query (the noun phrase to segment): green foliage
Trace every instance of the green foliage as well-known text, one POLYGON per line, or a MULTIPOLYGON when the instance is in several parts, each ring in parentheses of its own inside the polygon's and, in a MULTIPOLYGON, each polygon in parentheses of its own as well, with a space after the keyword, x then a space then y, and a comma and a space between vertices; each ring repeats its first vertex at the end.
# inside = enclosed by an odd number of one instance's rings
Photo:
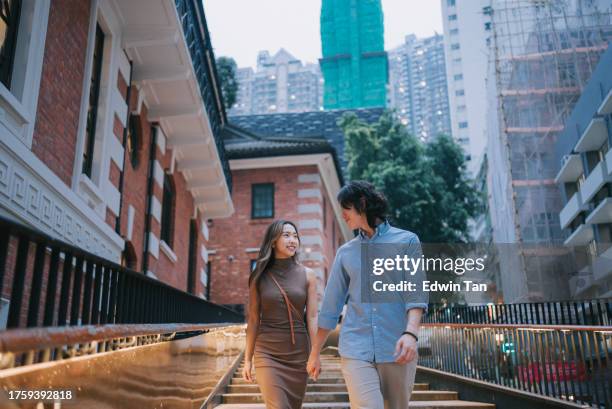
POLYGON ((237 65, 233 58, 227 57, 219 57, 216 61, 217 70, 221 84, 221 89, 226 109, 230 109, 235 104, 237 96, 238 84, 236 77, 237 65))
POLYGON ((348 162, 348 177, 352 180, 368 180, 384 192, 389 202, 389 218, 394 225, 417 233, 423 243, 460 243, 469 241, 468 219, 477 215, 480 201, 480 195, 473 186, 467 176, 464 155, 461 148, 448 136, 441 135, 426 145, 409 133, 393 116, 389 111, 381 116, 378 122, 370 125, 361 121, 352 113, 346 114, 339 122, 345 136, 345 152, 348 162))

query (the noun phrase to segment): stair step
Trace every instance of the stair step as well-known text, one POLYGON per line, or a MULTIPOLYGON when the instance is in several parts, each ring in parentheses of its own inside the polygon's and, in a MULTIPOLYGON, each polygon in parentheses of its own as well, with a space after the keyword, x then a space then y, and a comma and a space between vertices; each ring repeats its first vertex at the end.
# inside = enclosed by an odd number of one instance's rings
MULTIPOLYGON (((408 404, 410 409, 446 409, 450 408, 473 409, 491 409, 496 408, 494 404, 467 401, 453 400, 447 400, 443 401, 412 401, 408 404)), ((329 402, 327 403, 304 403, 302 407, 305 409, 350 409, 349 402, 329 402)), ((257 404, 222 404, 215 407, 215 409, 265 409, 265 405, 262 403, 257 404)))
MULTIPOLYGON (((307 392, 304 398, 304 402, 348 402, 348 392, 307 392)), ((263 398, 261 393, 231 393, 222 395, 222 403, 263 403, 263 398)))
MULTIPOLYGON (((458 393, 454 391, 448 391, 426 390, 424 391, 413 391, 411 398, 414 401, 428 401, 451 400, 458 400, 458 393)), ((306 392, 304 402, 348 402, 348 392, 306 392)), ((222 403, 263 403, 263 396, 259 393, 227 393, 222 395, 222 403)))
MULTIPOLYGON (((308 384, 312 384, 327 383, 327 384, 334 383, 340 383, 345 384, 343 377, 333 376, 329 377, 325 376, 321 376, 315 381, 311 379, 308 379, 308 384)), ((237 384, 235 385, 246 384, 251 384, 246 381, 240 376, 234 376, 231 381, 231 384, 237 384)))
MULTIPOLYGON (((322 364, 321 367, 322 370, 341 370, 341 365, 339 364, 322 364)), ((238 370, 242 370, 244 367, 243 363, 242 365, 241 363, 237 368, 238 370)), ((254 364, 252 368, 255 369, 255 368, 254 364)))
MULTIPOLYGON (((318 384, 307 384, 307 392, 347 392, 346 384, 342 383, 320 383, 318 384)), ((227 389, 227 393, 259 393, 259 386, 256 384, 243 384, 241 385, 229 385, 227 389)))
MULTIPOLYGON (((333 378, 320 377, 317 381, 310 379, 308 381, 308 387, 312 386, 325 385, 342 385, 342 387, 346 387, 344 379, 340 378, 333 377, 333 378)), ((240 377, 236 377, 232 379, 230 386, 240 386, 244 385, 248 386, 257 387, 259 386, 255 383, 250 383, 246 381, 240 377)), ((429 383, 415 383, 413 390, 420 391, 429 390, 429 383)))

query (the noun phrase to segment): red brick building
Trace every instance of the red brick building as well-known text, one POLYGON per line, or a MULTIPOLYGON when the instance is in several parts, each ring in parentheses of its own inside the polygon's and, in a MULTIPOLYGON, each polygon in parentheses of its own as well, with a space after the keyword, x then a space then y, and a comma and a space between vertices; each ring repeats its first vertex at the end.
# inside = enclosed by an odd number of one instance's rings
POLYGON ((325 139, 299 138, 263 138, 229 124, 224 130, 225 145, 230 164, 234 186, 233 195, 235 213, 229 218, 214 220, 210 228, 210 300, 216 303, 244 305, 248 297, 247 281, 253 262, 256 258, 266 228, 274 219, 287 219, 297 224, 301 238, 300 260, 315 271, 319 278, 321 296, 337 247, 353 236, 341 216, 341 209, 335 198, 343 182, 339 162, 334 148, 325 139))
MULTIPOLYGON (((50 235, 200 296, 205 295, 208 231, 206 220, 227 217, 233 213, 230 166, 224 156, 221 134, 226 118, 212 51, 201 2, 193 0, 52 0, 24 0, 10 3, 10 13, 0 43, 0 215, 34 227, 50 235)), ((10 300, 10 278, 1 295, 5 305, 10 300)), ((9 261, 14 258, 15 242, 9 245, 9 261)))

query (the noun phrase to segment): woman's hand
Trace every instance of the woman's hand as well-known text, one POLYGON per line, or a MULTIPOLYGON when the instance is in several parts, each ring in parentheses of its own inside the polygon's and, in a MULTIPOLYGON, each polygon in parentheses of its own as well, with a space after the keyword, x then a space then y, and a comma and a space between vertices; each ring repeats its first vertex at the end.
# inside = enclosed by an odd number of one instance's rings
POLYGON ((396 344, 395 352, 394 354, 396 363, 405 364, 410 362, 417 357, 417 344, 416 340, 412 336, 408 334, 403 334, 399 339, 396 344))
POLYGON ((310 353, 309 358, 307 364, 307 371, 309 375, 312 379, 316 381, 317 380, 320 373, 321 369, 320 355, 314 351, 310 353))
POLYGON ((245 360, 244 365, 242 372, 243 379, 252 384, 254 380, 252 376, 252 363, 249 359, 249 361, 245 360))

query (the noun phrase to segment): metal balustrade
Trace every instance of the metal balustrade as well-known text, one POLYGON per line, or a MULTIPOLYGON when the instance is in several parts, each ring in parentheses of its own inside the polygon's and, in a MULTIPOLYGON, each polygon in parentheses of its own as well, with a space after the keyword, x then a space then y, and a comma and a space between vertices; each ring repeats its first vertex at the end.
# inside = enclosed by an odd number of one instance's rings
POLYGON ((612 325, 612 298, 605 299, 541 302, 506 304, 493 304, 472 306, 431 304, 427 314, 423 319, 423 323, 458 323, 481 324, 526 324, 549 325, 612 325))
POLYGON ((244 316, 232 310, 212 303, 83 250, 0 216, 0 293, 4 299, 9 299, 6 328, 95 325, 103 324, 222 323, 244 322, 244 316))
POLYGON ((423 324, 420 332, 419 351, 419 365, 465 377, 592 407, 612 407, 612 369, 609 364, 612 353, 612 326, 569 326, 502 324, 423 324))

